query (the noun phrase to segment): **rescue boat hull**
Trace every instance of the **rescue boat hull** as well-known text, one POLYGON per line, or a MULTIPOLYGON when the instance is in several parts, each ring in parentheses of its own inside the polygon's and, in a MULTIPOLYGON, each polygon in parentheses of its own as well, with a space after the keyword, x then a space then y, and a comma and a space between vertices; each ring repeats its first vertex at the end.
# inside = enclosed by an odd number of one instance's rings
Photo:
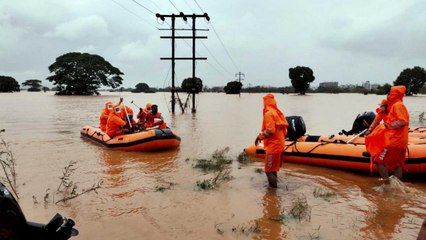
MULTIPOLYGON (((360 143, 362 139, 358 139, 352 143, 346 143, 346 141, 316 141, 312 142, 306 141, 286 141, 285 151, 283 156, 284 162, 288 162, 328 167, 345 169, 377 172, 377 168, 376 164, 371 164, 369 156, 365 156, 366 149, 364 143, 360 143)), ((408 144, 408 149, 406 158, 404 171, 407 173, 426 173, 426 141, 408 144)), ((257 146, 253 144, 243 150, 250 155, 260 158, 264 158, 265 152, 262 143, 257 146)))
POLYGON ((105 133, 98 128, 90 126, 84 126, 80 131, 82 137, 88 139, 101 145, 107 148, 116 150, 133 151, 150 151, 170 149, 177 148, 180 144, 181 140, 172 129, 153 129, 136 133, 122 135, 111 138, 105 133))

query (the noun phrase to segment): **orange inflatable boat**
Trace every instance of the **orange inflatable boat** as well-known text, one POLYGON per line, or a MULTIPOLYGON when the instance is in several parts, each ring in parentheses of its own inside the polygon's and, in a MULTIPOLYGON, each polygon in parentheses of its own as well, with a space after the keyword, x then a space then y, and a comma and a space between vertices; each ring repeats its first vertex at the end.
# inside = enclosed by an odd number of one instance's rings
MULTIPOLYGON (((283 159, 287 162, 299 163, 313 165, 346 169, 370 171, 377 171, 376 165, 370 163, 370 158, 366 153, 365 138, 361 137, 354 138, 354 135, 309 136, 305 135, 306 129, 304 123, 303 118, 299 116, 291 116, 287 118, 288 123, 286 145, 283 159)), ((426 172, 426 138, 421 135, 426 132, 424 127, 410 129, 409 142, 405 165, 405 172, 412 173, 422 173, 426 172)), ((253 144, 244 149, 245 153, 264 159, 265 153, 263 146, 263 142, 256 146, 253 144)), ((367 129, 370 124, 366 124, 367 129)), ((359 131, 363 130, 360 127, 359 131)))
POLYGON ((90 126, 84 126, 80 131, 82 137, 98 143, 108 148, 112 149, 130 151, 147 151, 169 149, 177 148, 180 144, 181 139, 174 131, 168 128, 160 130, 161 129, 152 129, 136 133, 122 135, 111 138, 105 133, 98 128, 90 126))
MULTIPOLYGON (((330 137, 326 136, 304 136, 295 141, 286 141, 286 145, 283 159, 286 162, 298 163, 328 167, 347 169, 369 171, 371 170, 377 172, 376 164, 370 165, 370 156, 366 155, 366 148, 363 139, 357 139, 348 143, 349 136, 343 136, 339 135, 330 137)), ((405 165, 405 172, 410 173, 422 173, 426 172, 426 140, 420 141, 416 143, 409 143, 408 148, 405 165)), ((262 141, 257 147, 253 144, 243 150, 250 155, 255 156, 260 158, 264 158, 265 154, 262 141)))

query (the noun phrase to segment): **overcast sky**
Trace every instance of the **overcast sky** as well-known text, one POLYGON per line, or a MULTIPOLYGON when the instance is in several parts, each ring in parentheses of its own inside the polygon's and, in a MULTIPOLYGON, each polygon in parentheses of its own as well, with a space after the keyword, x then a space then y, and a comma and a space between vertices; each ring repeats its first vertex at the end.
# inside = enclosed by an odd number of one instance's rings
MULTIPOLYGON (((206 61, 197 61, 196 75, 208 86, 223 86, 236 79, 235 74, 240 71, 245 74, 243 85, 287 86, 291 85, 287 69, 297 66, 308 66, 313 70, 316 78, 312 85, 317 87, 320 82, 337 81, 341 84, 360 84, 366 81, 379 84, 392 83, 403 69, 418 66, 426 68, 426 2, 422 0, 292 0, 258 1, 248 0, 121 0, 0 0, 0 75, 12 76, 20 83, 28 79, 40 79, 45 86, 53 86, 46 79, 50 74, 47 67, 59 56, 71 52, 84 52, 100 55, 124 73, 123 87, 133 87, 142 81, 152 87, 171 86, 170 63, 159 58, 171 56, 171 44, 169 39, 160 39, 160 36, 170 35, 170 31, 160 31, 159 28, 169 28, 170 21, 163 23, 152 13, 171 14, 179 11, 189 14, 207 12, 211 19, 210 23, 201 18, 197 20, 197 28, 210 29, 197 34, 208 38, 197 41, 197 57, 208 57, 206 61)), ((192 74, 191 61, 176 61, 177 85, 192 74)), ((191 40, 177 40, 176 57, 191 57, 191 40)), ((177 20, 177 28, 190 28, 192 23, 185 24, 182 20, 177 20)), ((179 36, 191 35, 191 31, 178 31, 179 36)))

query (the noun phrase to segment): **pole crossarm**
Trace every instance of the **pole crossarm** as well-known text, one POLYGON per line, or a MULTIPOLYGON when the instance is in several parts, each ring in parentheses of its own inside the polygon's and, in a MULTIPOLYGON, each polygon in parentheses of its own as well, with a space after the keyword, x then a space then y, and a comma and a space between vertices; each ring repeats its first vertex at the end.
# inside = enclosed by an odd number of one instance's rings
POLYGON ((171 38, 178 39, 195 39, 193 38, 198 39, 207 39, 207 36, 173 36, 175 37, 171 36, 160 36, 160 38, 167 39, 173 39, 171 38))

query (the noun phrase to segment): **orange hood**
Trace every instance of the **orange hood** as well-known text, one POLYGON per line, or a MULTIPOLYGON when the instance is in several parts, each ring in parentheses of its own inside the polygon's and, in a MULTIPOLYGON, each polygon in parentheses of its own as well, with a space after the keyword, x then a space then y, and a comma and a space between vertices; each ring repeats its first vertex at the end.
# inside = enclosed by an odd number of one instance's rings
POLYGON ((106 102, 105 105, 105 109, 104 107, 106 114, 109 114, 113 109, 113 103, 111 102, 106 102))
POLYGON ((270 94, 268 94, 263 97, 264 103, 264 107, 263 111, 264 115, 267 111, 274 111, 278 114, 279 118, 277 124, 278 125, 288 125, 286 118, 285 118, 283 113, 278 109, 274 95, 270 94))
POLYGON ((402 85, 398 85, 400 86, 392 86, 390 90, 390 92, 387 98, 389 105, 392 105, 397 102, 402 100, 405 95, 406 89, 406 87, 402 85))

